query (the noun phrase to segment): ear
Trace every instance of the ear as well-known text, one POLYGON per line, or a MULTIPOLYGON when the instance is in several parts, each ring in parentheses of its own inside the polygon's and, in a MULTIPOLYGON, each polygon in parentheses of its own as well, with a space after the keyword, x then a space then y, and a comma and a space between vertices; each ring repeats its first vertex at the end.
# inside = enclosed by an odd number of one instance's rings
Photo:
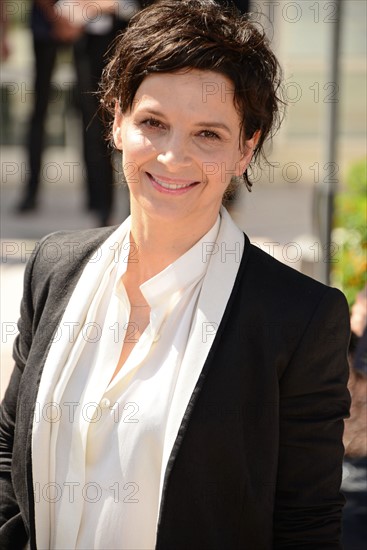
POLYGON ((257 130, 250 139, 246 140, 244 147, 243 154, 238 164, 237 172, 238 170, 237 176, 242 176, 248 167, 251 161, 254 151, 255 150, 261 134, 261 130, 257 130))
POLYGON ((115 145, 118 150, 122 150, 121 124, 122 124, 123 119, 123 115, 119 104, 116 100, 115 107, 115 112, 112 132, 115 145))

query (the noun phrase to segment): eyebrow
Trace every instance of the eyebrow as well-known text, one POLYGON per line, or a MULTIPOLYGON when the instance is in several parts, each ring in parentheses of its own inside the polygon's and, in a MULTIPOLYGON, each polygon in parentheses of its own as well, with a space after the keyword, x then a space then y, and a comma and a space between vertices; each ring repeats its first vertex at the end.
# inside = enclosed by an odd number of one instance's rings
MULTIPOLYGON (((228 126, 223 123, 214 121, 212 122, 208 122, 202 121, 204 122, 198 122, 194 124, 194 125, 198 127, 211 128, 215 128, 224 130, 230 134, 231 135, 232 133, 228 126)), ((166 115, 158 110, 153 109, 155 108, 146 107, 142 106, 142 111, 145 111, 150 114, 156 116, 164 118, 166 118, 166 115)))

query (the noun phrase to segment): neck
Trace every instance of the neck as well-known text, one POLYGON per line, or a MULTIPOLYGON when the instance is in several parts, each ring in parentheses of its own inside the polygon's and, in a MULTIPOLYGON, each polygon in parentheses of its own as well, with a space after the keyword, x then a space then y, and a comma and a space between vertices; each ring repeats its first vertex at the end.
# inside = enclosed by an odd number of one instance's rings
POLYGON ((205 218, 194 223, 190 220, 182 220, 178 221, 153 219, 146 215, 135 216, 133 206, 131 209, 131 233, 130 238, 132 244, 128 269, 137 278, 137 282, 141 284, 161 271, 180 257, 199 241, 213 226, 217 218, 217 213, 210 218, 205 218))

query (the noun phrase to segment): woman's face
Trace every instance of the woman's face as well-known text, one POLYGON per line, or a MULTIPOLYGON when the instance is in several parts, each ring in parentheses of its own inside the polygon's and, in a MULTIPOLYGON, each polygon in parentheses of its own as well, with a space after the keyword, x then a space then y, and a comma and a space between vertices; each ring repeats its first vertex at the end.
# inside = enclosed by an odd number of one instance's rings
POLYGON ((182 220, 193 223, 197 220, 208 219, 208 230, 216 219, 222 200, 223 195, 233 176, 241 176, 250 161, 255 142, 253 137, 240 149, 240 119, 233 102, 233 86, 230 80, 217 72, 191 70, 185 73, 165 73, 147 76, 137 91, 132 109, 122 114, 117 107, 113 129, 115 146, 123 151, 123 169, 130 190, 132 215, 149 216, 162 222, 172 220, 176 223, 182 220))

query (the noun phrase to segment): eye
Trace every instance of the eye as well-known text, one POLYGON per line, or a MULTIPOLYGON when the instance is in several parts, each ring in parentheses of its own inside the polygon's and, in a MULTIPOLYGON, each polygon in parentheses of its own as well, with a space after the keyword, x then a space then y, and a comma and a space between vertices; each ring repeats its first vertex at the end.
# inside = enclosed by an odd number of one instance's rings
POLYGON ((151 117, 150 117, 146 119, 144 119, 141 123, 141 124, 149 128, 164 128, 164 125, 158 120, 151 117))
POLYGON ((215 132, 210 130, 202 130, 204 131, 200 132, 200 135, 205 138, 215 140, 219 140, 221 139, 219 135, 215 132))

